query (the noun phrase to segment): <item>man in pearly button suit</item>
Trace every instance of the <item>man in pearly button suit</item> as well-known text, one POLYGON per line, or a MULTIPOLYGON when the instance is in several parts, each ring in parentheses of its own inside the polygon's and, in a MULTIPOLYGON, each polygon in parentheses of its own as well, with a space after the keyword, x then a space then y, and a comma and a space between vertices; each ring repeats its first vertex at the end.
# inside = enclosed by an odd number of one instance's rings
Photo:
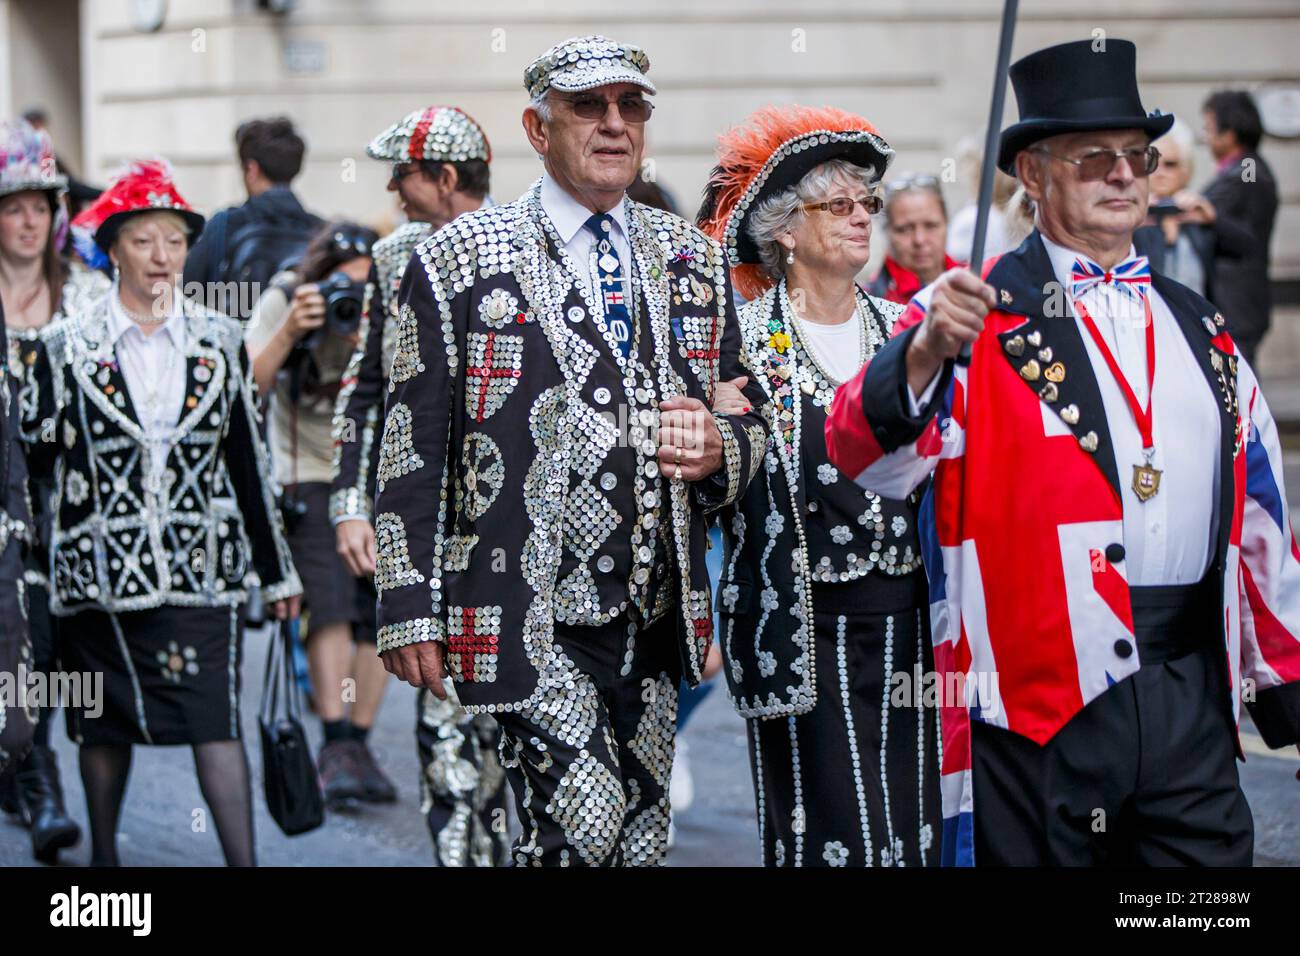
MULTIPOLYGON (((414 248, 455 217, 492 204, 489 197, 491 149, 484 131, 472 117, 454 106, 430 106, 412 112, 377 135, 366 147, 368 157, 392 164, 388 190, 397 193, 409 220, 376 243, 359 343, 342 382, 335 409, 335 465, 330 508, 340 554, 356 576, 374 581, 375 541, 371 506, 384 400, 396 339, 399 288, 414 248)), ((424 688, 416 698, 416 737, 420 763, 421 806, 433 841, 435 861, 442 866, 498 866, 508 858, 508 835, 500 825, 507 797, 497 755, 499 734, 491 715, 467 715, 454 699, 440 699, 424 688)))
MULTIPOLYGON (((681 219, 628 200, 624 192, 638 173, 653 89, 645 52, 598 36, 564 41, 527 67, 525 129, 546 173, 516 202, 463 215, 418 247, 400 291, 398 333, 377 476, 376 520, 381 655, 396 675, 440 694, 445 671, 470 712, 494 712, 503 732, 503 754, 524 830, 514 847, 515 863, 527 865, 654 864, 665 858, 678 680, 698 681, 712 636, 711 598, 704 562, 706 515, 739 497, 763 457, 768 433, 757 408, 736 416, 710 413, 716 384, 747 375, 725 259, 718 245, 681 219)), ((758 387, 738 380, 753 405, 762 401, 758 387)))

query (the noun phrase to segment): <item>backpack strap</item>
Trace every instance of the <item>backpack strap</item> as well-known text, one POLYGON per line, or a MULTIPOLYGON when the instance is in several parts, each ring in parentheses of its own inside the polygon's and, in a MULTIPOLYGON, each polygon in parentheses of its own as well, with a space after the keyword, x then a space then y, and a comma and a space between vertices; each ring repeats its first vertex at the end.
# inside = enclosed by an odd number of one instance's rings
POLYGON ((204 278, 204 282, 213 283, 223 281, 226 267, 228 221, 232 213, 228 210, 225 215, 218 214, 212 226, 213 232, 211 239, 213 254, 208 256, 208 267, 204 278))

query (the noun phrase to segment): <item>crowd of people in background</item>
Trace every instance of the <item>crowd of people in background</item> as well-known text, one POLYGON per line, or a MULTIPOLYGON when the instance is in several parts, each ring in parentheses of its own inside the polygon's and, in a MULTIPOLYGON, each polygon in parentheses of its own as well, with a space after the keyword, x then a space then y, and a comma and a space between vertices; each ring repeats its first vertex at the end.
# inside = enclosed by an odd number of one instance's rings
MULTIPOLYGON (((456 108, 430 106, 379 131, 367 152, 392 167, 388 186, 405 221, 386 237, 361 223, 310 212, 293 188, 308 146, 289 118, 242 122, 233 139, 247 199, 204 220, 185 200, 165 163, 138 162, 101 192, 71 177, 35 109, 0 130, 0 289, 17 414, 23 425, 32 513, 23 568, 0 579, 23 581, 32 642, 27 669, 101 671, 108 675, 106 715, 93 720, 69 707, 66 732, 77 745, 96 864, 113 864, 133 745, 188 744, 228 863, 254 863, 250 776, 237 715, 244 624, 303 613, 303 680, 323 738, 316 762, 331 808, 395 801, 399 790, 367 744, 389 677, 376 651, 376 581, 395 567, 382 556, 405 543, 387 514, 375 513, 376 486, 396 477, 380 459, 384 396, 405 360, 398 292, 418 244, 467 213, 490 206, 490 149, 479 125, 456 108), (262 291, 250 315, 222 315, 220 300, 186 300, 183 287, 249 283, 262 291), (111 564, 112 593, 102 593, 91 563, 111 564), (207 566, 190 566, 196 541, 208 549, 207 566), (245 586, 255 571, 260 594, 245 586)), ((806 502, 808 538, 781 551, 770 574, 793 595, 853 576, 856 584, 818 604, 816 654, 824 704, 787 724, 747 712, 766 860, 779 860, 796 841, 791 828, 803 799, 886 820, 889 791, 799 765, 799 741, 829 735, 846 720, 880 724, 878 686, 840 700, 836 637, 862 632, 897 657, 920 661, 927 651, 925 578, 915 532, 920 496, 863 502, 860 490, 835 476, 823 449, 812 473, 784 467, 761 476, 768 496, 806 502), (856 577, 855 553, 868 554, 888 573, 856 577)), ((902 306, 969 257, 974 206, 950 218, 941 171, 884 173, 893 151, 882 147, 867 170, 846 164, 789 190, 792 205, 835 192, 872 194, 861 207, 792 227, 769 210, 763 256, 780 282, 751 289, 750 321, 788 329, 823 414, 801 425, 819 444, 832 394, 858 368, 858 341, 836 341, 802 313, 783 313, 786 283, 825 297, 812 305, 861 310, 882 346, 902 306), (870 245, 839 246, 838 233, 873 214, 885 244, 879 272, 865 280, 870 245)), ((1219 305, 1244 356, 1252 361, 1270 323, 1269 250, 1278 207, 1278 188, 1260 152, 1263 125, 1249 93, 1219 90, 1204 100, 1199 141, 1212 153, 1213 170, 1194 169, 1198 135, 1181 121, 1159 140, 1149 215, 1133 242, 1150 264, 1219 305)), ((422 804, 439 863, 495 865, 509 853, 491 812, 504 806, 501 733, 490 716, 470 713, 424 688, 415 706, 422 804)), ((51 741, 56 712, 45 707, 2 723, 0 805, 29 828, 35 857, 48 862, 80 838, 51 741)), ((920 712, 889 727, 888 778, 899 782, 891 829, 867 833, 886 862, 926 863, 940 827, 935 762, 924 750, 938 731, 920 712), (911 836, 894 850, 894 829, 911 836)), ((753 628, 766 605, 737 603, 736 554, 763 566, 782 528, 763 530, 768 497, 751 497, 723 511, 709 560, 726 627, 753 628)), ((1033 226, 1034 204, 1012 176, 999 173, 986 249, 994 257, 1018 247, 1033 226)), ((715 641, 698 690, 680 684, 682 723, 724 664, 715 641)), ((640 178, 630 193, 646 205, 672 211, 675 202, 661 184, 640 178)), ((689 804, 690 774, 679 758, 672 782, 677 809, 689 804)), ((502 325, 524 314, 502 295, 502 325)), ((803 830, 822 855, 818 820, 803 830)))

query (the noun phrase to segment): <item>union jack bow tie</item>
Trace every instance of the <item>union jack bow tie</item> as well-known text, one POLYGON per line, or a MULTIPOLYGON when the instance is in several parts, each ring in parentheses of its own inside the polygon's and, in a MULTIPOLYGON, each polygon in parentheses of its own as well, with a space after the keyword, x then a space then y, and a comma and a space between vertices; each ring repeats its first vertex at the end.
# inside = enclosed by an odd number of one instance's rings
POLYGON ((1096 285, 1109 284, 1138 302, 1145 301, 1150 286, 1151 276, 1148 257, 1136 256, 1124 260, 1108 271, 1086 257, 1077 257, 1071 271, 1071 296, 1077 299, 1096 285))

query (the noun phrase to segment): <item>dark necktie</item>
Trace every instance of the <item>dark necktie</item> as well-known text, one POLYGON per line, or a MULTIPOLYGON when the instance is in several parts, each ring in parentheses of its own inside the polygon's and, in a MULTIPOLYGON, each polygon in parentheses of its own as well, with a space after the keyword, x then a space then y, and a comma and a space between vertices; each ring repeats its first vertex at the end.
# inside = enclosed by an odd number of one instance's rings
POLYGON ((624 358, 629 358, 631 346, 631 325, 628 308, 625 298, 622 265, 613 243, 614 219, 607 214, 593 214, 584 225, 595 236, 596 270, 597 289, 604 316, 604 327, 617 344, 624 358))

